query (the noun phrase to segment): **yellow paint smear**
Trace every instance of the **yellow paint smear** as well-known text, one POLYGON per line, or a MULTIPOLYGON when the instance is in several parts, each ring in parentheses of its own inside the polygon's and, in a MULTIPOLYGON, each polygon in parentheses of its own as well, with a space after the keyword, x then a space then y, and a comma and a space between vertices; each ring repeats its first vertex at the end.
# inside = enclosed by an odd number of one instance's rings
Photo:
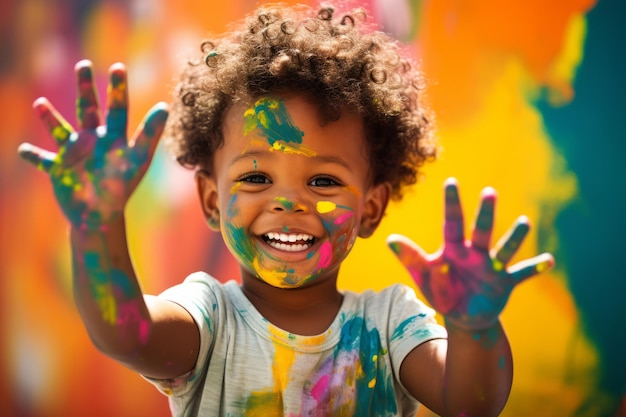
POLYGON ((254 257, 253 264, 254 270, 258 272, 259 276, 266 282, 274 286, 279 287, 284 287, 284 280, 287 276, 287 272, 284 272, 264 269, 259 262, 258 257, 254 257))
POLYGON ((275 151, 273 150, 279 151, 290 154, 295 154, 310 157, 317 155, 315 151, 304 146, 299 146, 295 147, 295 146, 288 145, 281 141, 275 141, 269 149, 271 151, 275 151))
POLYGON ((330 212, 335 210, 336 208, 336 204, 332 202, 328 201, 321 201, 317 202, 316 207, 317 211, 322 214, 330 212))

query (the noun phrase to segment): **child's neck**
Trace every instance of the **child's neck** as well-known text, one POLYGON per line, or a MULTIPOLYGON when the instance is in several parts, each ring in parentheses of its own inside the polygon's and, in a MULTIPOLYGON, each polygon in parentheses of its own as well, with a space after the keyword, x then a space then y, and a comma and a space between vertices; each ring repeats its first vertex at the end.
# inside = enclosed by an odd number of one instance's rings
POLYGON ((336 287, 336 275, 332 278, 325 279, 302 288, 284 289, 274 287, 248 274, 244 273, 242 277, 242 290, 244 294, 264 318, 281 329, 298 335, 309 336, 321 334, 329 328, 339 311, 343 298, 336 287))

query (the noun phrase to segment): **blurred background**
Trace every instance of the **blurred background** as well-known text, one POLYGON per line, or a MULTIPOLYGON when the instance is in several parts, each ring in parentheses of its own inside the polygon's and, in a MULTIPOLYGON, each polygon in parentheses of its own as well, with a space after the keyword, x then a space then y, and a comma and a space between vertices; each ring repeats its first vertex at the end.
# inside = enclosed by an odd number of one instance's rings
MULTIPOLYGON (((498 0, 365 0, 351 2, 365 6, 384 29, 411 46, 429 81, 428 98, 437 115, 438 135, 444 148, 440 161, 427 166, 419 183, 400 204, 392 204, 382 226, 371 239, 359 241, 341 273, 340 286, 349 290, 380 289, 394 282, 413 283, 383 242, 393 232, 407 234, 427 250, 436 251, 442 240, 442 183, 449 175, 459 178, 465 211, 470 219, 475 210, 481 188, 490 185, 499 191, 496 234, 502 235, 519 214, 528 214, 534 226, 517 259, 552 250, 558 260, 556 269, 519 285, 502 316, 512 344, 516 370, 511 398, 502 416, 626 416, 626 315, 622 300, 626 287, 619 245, 626 233, 624 172, 626 91, 625 4, 622 0, 532 0, 509 2, 498 0)), ((93 61, 102 98, 106 87, 106 69, 117 61, 128 65, 132 129, 155 101, 170 101, 173 78, 209 32, 219 32, 259 4, 251 0, 209 1, 131 0, 1 0, 0 11, 0 416, 169 416, 167 401, 151 384, 94 350, 72 302, 67 231, 46 176, 17 158, 16 147, 24 140, 52 150, 55 146, 31 110, 33 99, 46 95, 69 121, 74 122, 74 63, 86 57, 93 61)), ((237 278, 236 266, 219 239, 204 224, 195 194, 192 173, 177 167, 160 147, 154 162, 128 209, 129 235, 132 253, 145 292, 157 293, 182 280, 188 273, 203 269, 224 280, 237 278)))

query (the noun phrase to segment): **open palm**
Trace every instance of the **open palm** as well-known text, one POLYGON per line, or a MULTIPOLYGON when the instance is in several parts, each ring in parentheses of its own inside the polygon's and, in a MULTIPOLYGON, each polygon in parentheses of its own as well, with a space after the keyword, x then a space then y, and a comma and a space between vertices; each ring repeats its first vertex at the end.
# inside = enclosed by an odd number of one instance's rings
POLYGON ((445 317, 446 321, 458 327, 470 330, 479 330, 487 328, 497 321, 514 287, 522 281, 551 267, 554 263, 552 255, 545 253, 507 267, 529 230, 528 218, 522 216, 493 248, 489 249, 493 227, 496 195, 494 190, 490 188, 483 190, 481 203, 473 230, 471 241, 464 238, 464 221, 456 180, 450 178, 445 185, 445 212, 444 243, 441 249, 433 254, 427 254, 423 249, 406 237, 399 235, 393 235, 388 238, 389 246, 407 269, 430 304, 445 317))
POLYGON ((84 60, 75 65, 78 86, 77 115, 79 130, 75 131, 58 113, 46 98, 35 100, 34 108, 40 118, 56 141, 59 149, 56 153, 48 151, 27 143, 22 144, 18 151, 21 156, 49 174, 59 206, 73 226, 85 229, 97 229, 104 226, 122 213, 127 202, 148 168, 167 118, 167 109, 164 103, 157 104, 149 111, 131 140, 126 139, 128 104, 126 69, 122 64, 115 64, 110 68, 107 95, 106 121, 102 126, 98 101, 94 85, 91 62, 84 60))

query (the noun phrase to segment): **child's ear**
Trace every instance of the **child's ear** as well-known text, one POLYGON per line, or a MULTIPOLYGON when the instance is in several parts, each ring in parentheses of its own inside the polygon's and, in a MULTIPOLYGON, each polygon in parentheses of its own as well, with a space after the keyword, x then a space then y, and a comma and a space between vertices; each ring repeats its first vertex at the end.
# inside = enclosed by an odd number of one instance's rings
POLYGON ((217 184, 214 177, 205 169, 200 169, 195 174, 196 187, 205 219, 210 229, 214 231, 220 231, 220 222, 219 203, 217 189, 217 184))
POLYGON ((365 198, 364 208, 358 235, 363 238, 370 237, 374 232, 380 223, 384 215, 389 199, 391 188, 390 183, 382 183, 371 186, 367 192, 365 198))

